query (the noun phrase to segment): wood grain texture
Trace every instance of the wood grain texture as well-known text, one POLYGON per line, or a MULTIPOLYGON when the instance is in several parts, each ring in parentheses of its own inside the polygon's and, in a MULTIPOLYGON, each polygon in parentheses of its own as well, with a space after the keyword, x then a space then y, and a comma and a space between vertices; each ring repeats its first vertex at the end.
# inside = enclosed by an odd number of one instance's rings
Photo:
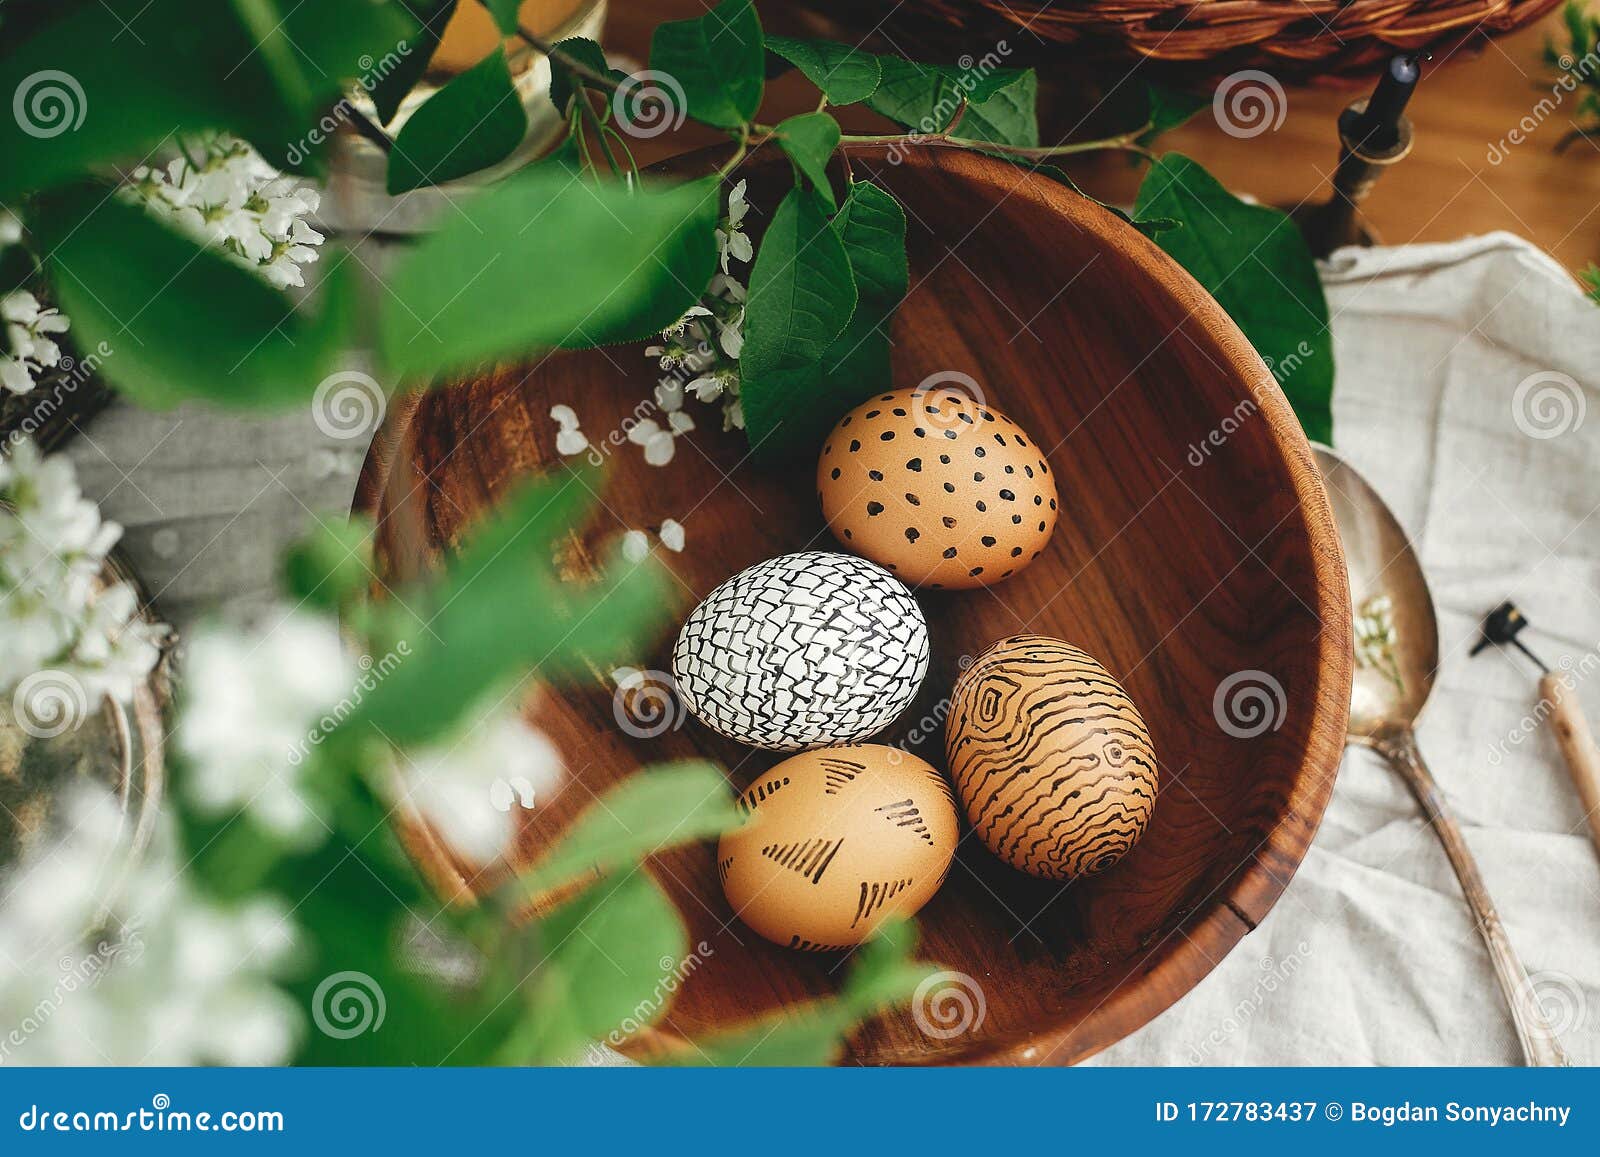
MULTIPOLYGON (((943 1041, 923 1034, 906 1008, 869 1022, 850 1041, 846 1063, 1072 1062, 1118 1040, 1186 993, 1270 909, 1305 852, 1327 801, 1343 743, 1351 676, 1349 587, 1326 496, 1297 423, 1265 367, 1213 300, 1153 244, 1053 181, 980 156, 931 150, 890 165, 881 150, 852 151, 854 175, 880 181, 908 210, 912 288, 894 323, 894 384, 912 386, 938 370, 967 372, 1046 449, 1062 508, 1044 557, 994 589, 918 594, 930 627, 934 659, 917 701, 876 741, 900 745, 941 768, 943 720, 960 664, 998 639, 1029 632, 1070 640, 1101 659, 1141 707, 1160 759, 1161 796, 1141 842, 1111 871, 1066 885, 1020 875, 965 839, 944 887, 921 912, 922 955, 972 976, 984 987, 987 1015, 971 1032, 943 1041), (1270 672, 1288 704, 1277 727, 1243 740, 1220 729, 1211 704, 1221 680, 1244 669, 1270 672), (1239 427, 1196 466, 1189 451, 1231 414, 1239 427)), ((379 515, 378 560, 396 578, 423 572, 521 477, 556 465, 551 404, 573 404, 597 446, 649 395, 656 373, 638 346, 551 355, 533 366, 506 367, 391 409, 390 427, 369 461, 357 503, 379 515)), ((673 624, 726 577, 765 557, 830 545, 809 470, 758 472, 741 435, 715 433, 705 421, 666 470, 646 467, 625 441, 614 449, 589 545, 675 517, 687 527, 689 549, 666 559, 678 581, 673 624)), ((743 930, 724 903, 713 848, 703 845, 658 857, 652 865, 689 925, 691 940, 713 947, 661 1022, 630 1046, 641 1054, 833 991, 845 971, 837 956, 790 953, 743 930)), ((540 697, 538 719, 565 752, 569 786, 529 819, 520 850, 532 859, 565 817, 643 764, 693 756, 718 760, 741 791, 778 760, 721 739, 691 720, 652 739, 634 739, 616 727, 610 686, 596 682, 540 697)), ((751 204, 770 210, 789 175, 758 160, 749 170, 751 204)), ((639 654, 639 668, 666 669, 671 631, 639 654)))

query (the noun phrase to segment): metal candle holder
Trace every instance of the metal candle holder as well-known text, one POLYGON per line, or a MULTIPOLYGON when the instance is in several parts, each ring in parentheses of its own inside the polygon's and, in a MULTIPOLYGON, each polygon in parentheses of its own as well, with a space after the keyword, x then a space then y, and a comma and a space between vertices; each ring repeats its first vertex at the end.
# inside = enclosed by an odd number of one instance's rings
POLYGON ((1403 111, 1420 77, 1420 59, 1411 53, 1394 56, 1371 97, 1355 100, 1339 116, 1340 158, 1332 179, 1333 195, 1325 202, 1293 215, 1313 255, 1320 258, 1347 244, 1371 245, 1377 237, 1363 219, 1360 207, 1385 169, 1409 155, 1413 142, 1413 126, 1403 111))

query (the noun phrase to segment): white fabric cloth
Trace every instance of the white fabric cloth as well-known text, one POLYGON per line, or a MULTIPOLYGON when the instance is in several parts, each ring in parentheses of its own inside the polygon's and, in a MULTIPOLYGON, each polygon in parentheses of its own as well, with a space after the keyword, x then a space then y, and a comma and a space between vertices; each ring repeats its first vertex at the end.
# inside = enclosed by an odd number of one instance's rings
MULTIPOLYGON (((1449 244, 1339 251, 1324 268, 1338 368, 1334 399, 1335 443, 1384 496, 1417 544, 1441 619, 1441 672, 1419 728, 1419 744, 1462 824, 1511 937, 1575 1064, 1600 1065, 1600 862, 1554 739, 1542 725, 1515 742, 1537 700, 1536 675, 1522 659, 1492 652, 1468 658, 1482 614, 1509 596, 1533 624, 1524 637, 1548 663, 1568 655, 1587 675, 1600 672, 1600 310, 1549 257, 1513 235, 1494 234, 1449 244)), ((1448 863, 1398 776, 1369 752, 1348 753, 1318 836, 1288 890, 1265 921, 1180 1003, 1091 1064, 1501 1065, 1521 1063, 1516 1040, 1472 919, 1448 863)), ((1600 680, 1583 677, 1577 690, 1589 718, 1600 725, 1600 680)))

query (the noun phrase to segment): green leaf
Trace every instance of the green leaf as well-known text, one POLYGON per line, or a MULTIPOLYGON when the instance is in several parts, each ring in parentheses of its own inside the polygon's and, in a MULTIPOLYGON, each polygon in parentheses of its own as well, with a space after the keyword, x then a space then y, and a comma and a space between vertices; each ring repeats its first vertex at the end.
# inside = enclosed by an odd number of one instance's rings
POLYGON ((1330 442, 1332 431, 1331 406, 1334 366, 1327 305, 1313 259, 1298 229, 1282 211, 1244 202, 1233 196, 1197 163, 1178 153, 1167 153, 1156 161, 1142 183, 1136 202, 1136 215, 1152 214, 1176 219, 1183 227, 1160 235, 1157 242, 1216 298, 1267 362, 1311 439, 1330 442))
POLYGON ((777 129, 778 144, 832 210, 836 206, 836 200, 826 172, 827 163, 839 143, 841 132, 838 123, 827 112, 813 112, 792 117, 780 123, 777 129))
POLYGON ((858 302, 849 324, 823 355, 822 386, 815 404, 791 410, 789 421, 803 426, 795 435, 803 444, 808 440, 819 444, 830 427, 851 407, 891 386, 890 329, 893 315, 907 291, 909 280, 905 243, 906 215, 891 195, 869 182, 854 182, 832 223, 843 244, 858 291, 858 302))
POLYGON ((870 109, 903 126, 925 133, 941 132, 950 124, 963 102, 961 90, 948 77, 945 71, 934 66, 892 57, 880 57, 881 83, 865 102, 870 109))
POLYGON ((751 122, 759 108, 764 88, 764 44, 761 23, 751 0, 726 0, 699 18, 660 24, 652 37, 649 59, 651 70, 668 75, 682 91, 687 115, 700 122, 726 129, 736 129, 751 122))
POLYGON ((507 37, 515 35, 518 30, 518 21, 522 0, 480 0, 491 15, 501 33, 507 37))
POLYGON ((575 474, 528 484, 509 497, 475 533, 438 581, 393 600, 392 620, 379 629, 382 639, 407 657, 367 694, 341 730, 358 738, 372 735, 405 748, 448 734, 490 695, 509 692, 531 674, 548 679, 613 664, 632 654, 641 636, 658 622, 663 604, 663 579, 657 567, 612 560, 603 579, 592 585, 565 584, 556 573, 554 555, 560 538, 579 522, 591 504, 591 481, 575 474))
MULTIPOLYGON (((664 1015, 671 992, 663 986, 674 979, 688 952, 687 933, 674 906, 647 871, 636 867, 600 879, 539 923, 539 938, 547 954, 544 967, 560 972, 566 979, 566 1013, 585 1042, 628 1035, 664 1015)), ((577 1059, 570 1055, 550 1055, 540 1059, 559 1062, 577 1059)))
POLYGON ((288 549, 283 559, 284 592, 296 602, 331 611, 351 603, 363 594, 373 579, 371 525, 365 519, 353 518, 345 521, 318 522, 315 529, 288 549))
POLYGON ((1020 73, 983 101, 971 101, 952 135, 962 139, 1025 147, 1036 147, 1039 143, 1036 109, 1037 95, 1037 76, 1031 69, 1020 73))
POLYGON ((745 314, 744 345, 740 361, 741 392, 747 432, 752 448, 770 459, 814 451, 805 422, 791 420, 811 406, 822 379, 824 355, 848 324, 856 308, 857 290, 842 241, 830 224, 817 193, 798 185, 785 196, 769 224, 752 268, 745 314))
MULTIPOLYGON (((986 106, 996 95, 1023 82, 1023 86, 988 109, 987 114, 980 112, 977 132, 1027 132, 1027 124, 1034 122, 1032 103, 1037 82, 1024 82, 1024 72, 1008 69, 960 69, 880 56, 881 84, 865 102, 869 108, 906 127, 928 134, 946 130, 965 101, 971 106, 962 119, 963 126, 975 107, 986 106), (1029 106, 1023 114, 1018 99, 1026 95, 1029 106)), ((974 136, 968 139, 994 140, 998 143, 1012 143, 992 137, 974 136)), ((966 136, 965 130, 958 130, 957 136, 966 136)), ((1037 127, 1032 132, 1037 144, 1037 127)))
POLYGON ((533 166, 473 196, 397 263, 382 301, 378 347, 386 364, 403 378, 422 379, 545 348, 642 337, 671 323, 697 300, 716 268, 715 230, 720 208, 714 178, 676 186, 645 184, 632 191, 614 183, 597 186, 577 181, 560 165, 533 166))
POLYGON ((1153 239, 1163 232, 1180 227, 1182 222, 1170 217, 1142 217, 1136 219, 1114 204, 1102 201, 1082 189, 1064 169, 1052 164, 1032 162, 1013 157, 1008 159, 1032 172, 1047 176, 1068 188, 1078 195, 1096 204, 1120 220, 1131 225, 1142 234, 1153 239))
POLYGON ((937 971, 935 966, 913 962, 909 957, 915 942, 915 928, 908 922, 899 922, 884 926, 872 940, 855 952, 851 974, 840 996, 759 1021, 749 1027, 697 1042, 696 1054, 682 1058, 681 1063, 692 1066, 751 1067, 787 1066, 812 1067, 829 1064, 835 1059, 843 1038, 857 1023, 880 1009, 904 1001, 937 971))
MULTIPOLYGON (((573 37, 561 41, 553 46, 557 51, 602 75, 607 75, 620 80, 624 75, 609 67, 603 48, 595 41, 581 37, 573 37)), ((556 54, 552 53, 550 57, 551 74, 549 95, 558 110, 564 114, 568 111, 572 97, 586 81, 556 54)))
POLYGON ((527 132, 526 114, 512 80, 503 47, 499 48, 436 92, 406 120, 388 157, 387 191, 393 195, 428 185, 439 184, 479 171, 507 158, 522 142, 527 132))
POLYGON ((1148 127, 1137 139, 1139 144, 1147 146, 1163 134, 1185 123, 1198 112, 1212 103, 1210 95, 1197 94, 1171 89, 1148 81, 1146 85, 1148 127))
POLYGON ((0 63, 0 90, 11 102, 0 123, 0 203, 76 179, 94 167, 122 159, 144 159, 177 132, 225 128, 251 141, 274 165, 299 168, 326 146, 327 133, 314 134, 317 123, 347 84, 396 52, 398 43, 416 35, 417 26, 401 5, 340 0, 284 6, 262 42, 234 5, 213 0, 153 0, 134 15, 97 2, 76 7, 27 38, 9 43, 0 63), (24 116, 8 115, 15 106, 27 110, 24 116))
POLYGON ((405 53, 396 53, 393 66, 370 84, 369 91, 381 122, 386 124, 393 119, 401 104, 424 74, 432 57, 440 42, 444 29, 455 13, 458 0, 411 0, 410 8, 418 23, 416 39, 407 41, 405 53))
POLYGON ((177 233, 99 185, 77 185, 42 198, 30 218, 55 300, 72 319, 74 344, 81 350, 103 350, 100 373, 143 406, 165 407, 193 397, 241 407, 285 406, 309 399, 330 368, 347 332, 350 281, 337 264, 323 282, 319 315, 308 319, 253 272, 177 233))
POLYGON ((847 45, 825 40, 804 40, 768 35, 766 39, 766 49, 792 64, 819 89, 832 105, 846 105, 865 101, 878 88, 882 74, 878 57, 847 45))
POLYGON ((459 935, 460 916, 439 906, 420 884, 415 871, 374 873, 365 845, 394 842, 386 831, 378 830, 360 844, 332 839, 314 854, 286 860, 274 879, 285 908, 292 908, 298 931, 294 979, 284 987, 307 1020, 295 1058, 298 1063, 330 1065, 481 1065, 510 1028, 519 1010, 517 986, 526 972, 507 978, 495 977, 474 992, 449 984, 420 964, 418 948, 470 961, 473 953, 459 935), (314 1028, 312 1018, 351 1028, 365 1021, 366 1031, 335 1035, 314 1028))
POLYGON ((1585 288, 1588 295, 1596 304, 1600 306, 1600 267, 1592 263, 1579 273, 1579 279, 1585 288))
POLYGON ((669 847, 719 836, 742 822, 743 814, 738 810, 721 771, 706 763, 688 763, 647 768, 615 787, 582 814, 552 852, 510 886, 521 896, 538 896, 597 871, 609 873, 669 847))

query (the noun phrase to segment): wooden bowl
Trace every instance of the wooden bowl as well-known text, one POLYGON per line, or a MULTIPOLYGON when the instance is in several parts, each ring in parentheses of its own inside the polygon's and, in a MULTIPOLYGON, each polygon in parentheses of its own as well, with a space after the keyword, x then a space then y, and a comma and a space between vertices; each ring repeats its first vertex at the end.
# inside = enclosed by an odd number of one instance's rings
MULTIPOLYGON (((982 991, 982 1021, 948 1040, 923 1032, 907 1007, 869 1021, 848 1043, 847 1063, 1073 1062, 1119 1040, 1180 998, 1265 916, 1305 853, 1330 794, 1346 728, 1351 674, 1349 586, 1327 499, 1298 423, 1263 363, 1220 307, 1150 241, 1054 181, 978 155, 927 148, 894 165, 875 149, 852 152, 853 171, 885 185, 908 210, 912 288, 895 321, 894 384, 911 385, 938 371, 962 370, 1051 452, 1063 513, 1044 557, 990 590, 919 593, 932 632, 933 664, 917 701, 883 736, 942 766, 942 707, 962 658, 1027 630, 1073 641, 1101 659, 1141 705, 1160 763, 1159 803, 1140 844, 1105 874, 1063 885, 1018 874, 966 839, 946 886, 921 913, 921 955, 967 975, 982 991), (1218 716, 1240 679, 1283 691, 1265 723, 1218 716)), ((551 355, 396 405, 364 473, 356 505, 380 518, 379 564, 398 579, 423 571, 520 477, 558 464, 551 404, 572 404, 596 444, 651 394, 655 367, 638 346, 551 355)), ((719 582, 753 562, 804 548, 837 549, 820 518, 809 465, 778 475, 755 468, 740 432, 724 434, 711 406, 668 468, 650 468, 628 442, 614 448, 591 543, 676 517, 687 528, 688 550, 661 556, 680 582, 672 626, 637 664, 665 671, 677 622, 719 582)), ((629 1044, 639 1055, 831 992, 845 972, 840 955, 790 952, 761 940, 731 916, 707 845, 660 855, 652 866, 681 911, 703 959, 661 1021, 629 1044)), ((521 851, 531 859, 592 795, 649 763, 702 756, 720 762, 740 789, 779 758, 719 739, 691 717, 653 740, 630 738, 616 725, 610 684, 543 694, 533 715, 565 751, 572 783, 529 820, 521 851)), ((412 844, 449 888, 480 883, 420 836, 412 844)), ((771 210, 788 168, 751 171, 752 203, 771 210)))

